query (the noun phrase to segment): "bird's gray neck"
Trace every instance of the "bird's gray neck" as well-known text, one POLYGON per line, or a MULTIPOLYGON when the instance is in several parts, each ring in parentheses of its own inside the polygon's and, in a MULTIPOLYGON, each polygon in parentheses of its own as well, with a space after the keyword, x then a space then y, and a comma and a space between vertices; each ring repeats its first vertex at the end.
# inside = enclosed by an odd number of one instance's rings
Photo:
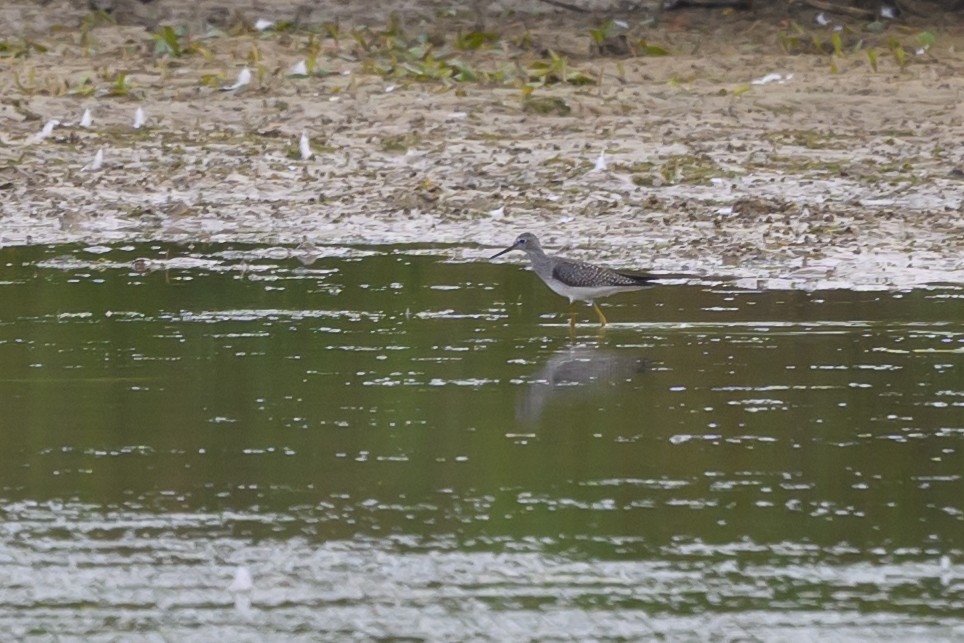
POLYGON ((546 278, 552 275, 552 259, 548 256, 540 249, 532 249, 527 253, 534 271, 541 277, 546 278))

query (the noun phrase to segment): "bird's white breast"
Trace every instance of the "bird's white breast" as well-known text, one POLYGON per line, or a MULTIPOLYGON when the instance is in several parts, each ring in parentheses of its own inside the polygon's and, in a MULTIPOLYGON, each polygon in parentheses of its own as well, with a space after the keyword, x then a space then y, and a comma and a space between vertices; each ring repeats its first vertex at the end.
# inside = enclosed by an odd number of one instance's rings
POLYGON ((607 296, 618 293, 637 289, 630 287, 623 286, 601 287, 580 287, 568 286, 556 280, 552 280, 546 284, 554 291, 561 296, 569 298, 570 302, 577 301, 581 301, 592 302, 594 299, 607 296))

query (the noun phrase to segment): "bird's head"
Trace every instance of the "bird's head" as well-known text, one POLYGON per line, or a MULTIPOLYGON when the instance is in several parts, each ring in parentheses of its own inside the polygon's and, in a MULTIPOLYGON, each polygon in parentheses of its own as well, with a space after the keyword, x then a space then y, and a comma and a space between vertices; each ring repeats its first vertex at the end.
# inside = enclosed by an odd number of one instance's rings
POLYGON ((534 234, 528 232, 519 235, 511 245, 490 258, 493 259, 514 250, 521 250, 527 253, 541 249, 538 239, 534 234))

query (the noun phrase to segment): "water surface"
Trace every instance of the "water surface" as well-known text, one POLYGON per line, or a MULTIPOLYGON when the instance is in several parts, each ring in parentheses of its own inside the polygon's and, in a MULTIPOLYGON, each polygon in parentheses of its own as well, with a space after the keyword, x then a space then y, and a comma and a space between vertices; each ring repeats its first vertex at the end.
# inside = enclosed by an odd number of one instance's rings
POLYGON ((11 247, 0 250, 0 516, 0 633, 6 639, 308 640, 395 637, 435 640, 802 638, 821 637, 950 640, 964 638, 964 374, 964 290, 950 286, 904 291, 755 291, 720 282, 666 285, 604 301, 611 325, 601 332, 584 306, 575 335, 566 328, 565 303, 519 265, 453 261, 447 247, 331 247, 307 255, 258 245, 154 245, 11 247), (239 566, 252 576, 251 592, 228 591, 239 566))

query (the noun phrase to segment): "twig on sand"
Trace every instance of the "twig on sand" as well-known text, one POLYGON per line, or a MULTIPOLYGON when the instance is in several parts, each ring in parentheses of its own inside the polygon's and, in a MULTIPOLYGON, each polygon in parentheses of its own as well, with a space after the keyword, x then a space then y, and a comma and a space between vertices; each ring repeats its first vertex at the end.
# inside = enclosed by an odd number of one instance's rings
POLYGON ((872 10, 832 3, 824 0, 790 0, 793 2, 808 5, 819 10, 833 13, 850 15, 859 18, 871 18, 875 16, 875 12, 872 10))
POLYGON ((540 1, 550 5, 565 9, 572 11, 583 13, 588 13, 587 9, 559 0, 540 0, 540 1))

